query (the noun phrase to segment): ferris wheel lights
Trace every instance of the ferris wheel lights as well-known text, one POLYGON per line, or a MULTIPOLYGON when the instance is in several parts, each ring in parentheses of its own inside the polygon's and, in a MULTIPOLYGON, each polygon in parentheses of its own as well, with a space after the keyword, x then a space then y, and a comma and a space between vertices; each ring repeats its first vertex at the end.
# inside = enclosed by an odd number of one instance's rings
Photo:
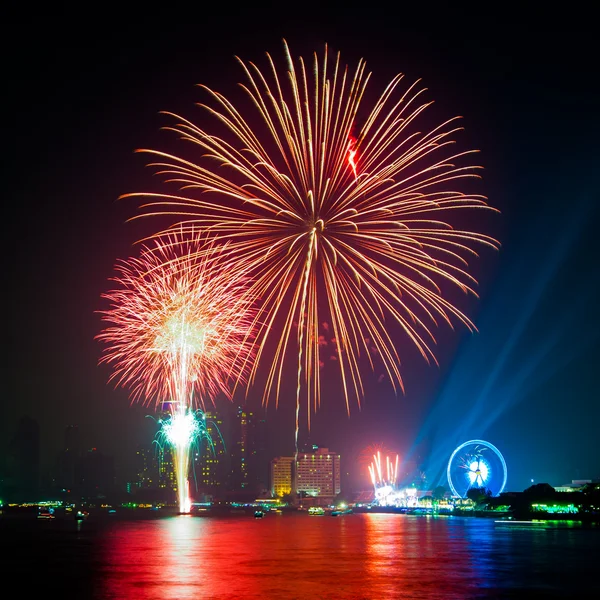
POLYGON ((470 440, 457 447, 452 454, 448 463, 447 470, 448 483, 454 495, 463 498, 467 497, 467 492, 472 488, 484 488, 488 490, 494 495, 500 495, 504 489, 507 479, 507 471, 506 464, 502 455, 496 447, 490 443, 483 440, 470 440))

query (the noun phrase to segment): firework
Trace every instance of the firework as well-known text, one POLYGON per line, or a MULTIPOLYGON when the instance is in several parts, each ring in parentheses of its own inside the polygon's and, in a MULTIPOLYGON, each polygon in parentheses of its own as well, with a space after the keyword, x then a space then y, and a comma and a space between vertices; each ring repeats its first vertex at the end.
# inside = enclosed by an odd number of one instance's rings
MULTIPOLYGON (((190 466, 190 450, 196 448, 201 452, 201 441, 206 440, 208 450, 214 455, 214 444, 206 423, 206 417, 203 411, 199 410, 194 411, 189 409, 184 412, 178 411, 158 421, 160 425, 155 441, 162 450, 168 448, 172 451, 173 461, 176 466, 177 488, 183 491, 180 498, 180 512, 188 513, 191 509, 191 501, 189 491, 189 481, 187 477, 190 466)), ((213 423, 213 427, 217 426, 213 423)))
POLYGON ((369 473, 374 490, 374 497, 373 504, 377 506, 404 508, 415 508, 418 504, 418 494, 417 489, 414 485, 404 487, 404 489, 399 489, 398 484, 399 454, 396 454, 394 458, 389 455, 385 456, 385 464, 382 463, 382 453, 378 451, 373 456, 373 460, 368 467, 369 473))
POLYGON ((357 457, 357 463, 361 469, 366 468, 371 464, 374 458, 378 453, 381 455, 391 455, 395 453, 383 443, 373 443, 361 449, 357 457))
POLYGON ((193 408, 205 408, 205 403, 222 393, 231 398, 232 383, 244 379, 247 374, 243 367, 254 352, 250 337, 252 301, 246 293, 244 280, 237 277, 223 254, 218 251, 211 256, 198 241, 182 239, 172 234, 142 248, 140 257, 119 262, 115 267, 120 275, 112 279, 119 286, 101 296, 110 302, 110 307, 100 313, 109 326, 96 337, 107 345, 99 362, 113 365, 112 378, 118 386, 130 388, 132 400, 148 405, 153 402, 157 405, 167 401, 193 408))
POLYGON ((219 394, 231 397, 233 387, 247 376, 245 365, 254 352, 251 338, 252 302, 245 289, 245 281, 234 274, 223 252, 205 246, 197 236, 173 232, 143 247, 139 258, 131 258, 117 264, 116 289, 102 295, 110 304, 108 309, 100 312, 103 320, 110 325, 96 337, 107 345, 100 360, 113 366, 111 378, 115 385, 130 388, 132 401, 159 406, 167 402, 172 415, 163 427, 164 437, 172 446, 178 483, 179 506, 182 513, 189 510, 187 479, 189 468, 189 450, 199 432, 196 411, 219 394))
POLYGON ((399 456, 396 454, 395 460, 390 458, 390 456, 386 456, 385 463, 385 470, 382 466, 381 453, 378 451, 373 457, 373 461, 368 468, 369 473, 374 489, 374 493, 375 503, 384 506, 395 504, 398 496, 396 488, 397 481, 399 456))
POLYGON ((377 452, 373 457, 373 461, 368 468, 372 483, 376 490, 381 487, 388 486, 393 487, 397 484, 398 466, 399 456, 397 453, 395 459, 391 459, 390 456, 386 456, 385 471, 382 467, 381 458, 381 453, 377 452))
POLYGON ((422 113, 430 106, 418 81, 405 87, 402 74, 393 78, 375 102, 368 102, 366 91, 370 76, 362 59, 353 70, 326 49, 321 58, 315 53, 312 68, 301 58, 295 61, 284 42, 287 68, 281 73, 268 53, 266 70, 238 59, 247 79, 241 86, 246 100, 237 103, 202 85, 209 99, 200 106, 207 116, 202 126, 172 113, 166 113, 175 121, 168 128, 190 144, 190 159, 150 149, 139 150, 157 157, 151 164, 177 192, 132 193, 122 196, 144 198, 135 218, 171 214, 185 226, 198 227, 226 245, 228 255, 239 271, 252 274, 252 291, 261 300, 257 315, 257 355, 250 368, 250 384, 256 380, 263 356, 270 353, 262 402, 279 401, 286 356, 297 355, 296 438, 301 394, 308 402, 308 427, 311 413, 319 407, 321 392, 319 344, 319 324, 328 322, 337 345, 339 370, 348 414, 352 397, 360 404, 364 391, 361 375, 363 357, 373 366, 376 355, 395 390, 403 389, 399 355, 392 331, 398 326, 408 342, 428 361, 437 362, 432 349, 439 322, 460 323, 474 331, 473 322, 445 296, 449 287, 475 296, 476 280, 467 272, 478 247, 498 248, 497 241, 486 235, 458 227, 452 220, 467 210, 494 211, 483 196, 464 191, 470 179, 478 179, 480 167, 472 164, 473 151, 456 150, 454 143, 460 128, 455 118, 421 132, 422 113))

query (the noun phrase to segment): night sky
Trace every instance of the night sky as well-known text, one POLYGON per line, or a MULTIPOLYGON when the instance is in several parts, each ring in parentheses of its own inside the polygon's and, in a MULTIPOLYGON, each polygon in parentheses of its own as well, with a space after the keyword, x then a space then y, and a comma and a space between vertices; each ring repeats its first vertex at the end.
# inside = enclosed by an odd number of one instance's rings
MULTIPOLYGON (((135 253, 134 242, 157 227, 155 222, 126 223, 137 205, 116 199, 125 192, 161 189, 136 147, 173 148, 173 138, 159 128, 166 123, 158 113, 164 109, 200 120, 198 82, 227 93, 244 77, 234 55, 264 65, 264 52, 282 59, 284 37, 295 56, 321 52, 326 42, 352 66, 362 56, 374 75, 369 85, 378 93, 398 71, 411 81, 421 77, 440 117, 464 116, 464 148, 478 147, 485 170, 480 190, 501 213, 476 228, 500 239, 500 252, 484 252, 472 270, 479 280, 480 301, 463 306, 480 331, 440 329, 437 352, 440 367, 426 365, 401 338, 406 394, 398 397, 366 372, 367 393, 360 411, 354 405, 348 418, 341 397, 331 392, 314 419, 310 441, 341 452, 354 484, 366 483, 366 472, 357 472, 354 461, 364 447, 379 442, 422 465, 432 484, 445 483, 443 468, 453 448, 470 439, 485 439, 501 449, 509 469, 508 489, 522 490, 533 481, 559 485, 574 479, 600 477, 598 372, 600 323, 597 307, 600 288, 596 226, 600 213, 597 142, 600 121, 592 36, 570 33, 536 34, 526 30, 497 34, 467 26, 438 34, 392 26, 389 19, 362 14, 316 20, 298 17, 291 26, 249 14, 233 20, 208 16, 202 26, 167 27, 99 34, 49 31, 43 34, 27 34, 5 64, 4 106, 4 308, 8 329, 0 432, 5 443, 14 433, 17 420, 27 414, 40 422, 44 465, 53 464, 67 425, 78 424, 86 444, 114 456, 119 469, 125 469, 138 443, 149 443, 154 431, 146 408, 130 405, 127 392, 108 385, 109 368, 97 366, 102 346, 93 338, 103 328, 98 313, 116 260, 135 253)), ((289 394, 278 407, 268 406, 269 446, 272 455, 293 453, 295 397, 289 394)), ((249 393, 249 405, 260 412, 260 390, 249 393)))

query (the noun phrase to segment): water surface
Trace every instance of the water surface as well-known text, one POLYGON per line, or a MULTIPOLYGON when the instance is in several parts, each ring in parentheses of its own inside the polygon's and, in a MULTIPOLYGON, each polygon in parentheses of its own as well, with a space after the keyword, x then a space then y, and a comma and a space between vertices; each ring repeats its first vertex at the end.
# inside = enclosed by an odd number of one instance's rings
POLYGON ((5 580, 18 584, 19 598, 37 598, 57 591, 62 598, 161 600, 209 599, 220 600, 265 598, 315 600, 404 599, 569 598, 600 591, 597 562, 600 545, 600 529, 579 527, 576 523, 559 527, 503 526, 492 519, 413 516, 393 514, 355 514, 338 517, 272 513, 259 520, 245 514, 226 517, 173 516, 153 519, 86 521, 79 525, 73 522, 0 522, 0 531, 5 557, 0 568, 5 580))

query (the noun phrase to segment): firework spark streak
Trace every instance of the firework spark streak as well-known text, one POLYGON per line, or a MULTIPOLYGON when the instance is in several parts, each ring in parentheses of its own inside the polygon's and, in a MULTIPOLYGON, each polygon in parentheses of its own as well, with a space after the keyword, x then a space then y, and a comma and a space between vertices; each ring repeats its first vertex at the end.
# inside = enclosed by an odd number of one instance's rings
MULTIPOLYGON (((177 488, 183 492, 180 496, 180 512, 188 513, 191 509, 191 501, 189 491, 189 481, 187 477, 190 467, 190 449, 195 447, 201 452, 201 441, 206 440, 209 451, 214 455, 214 444, 206 424, 206 415, 200 410, 193 411, 188 409, 184 412, 179 410, 164 419, 159 419, 160 429, 155 440, 161 449, 169 448, 172 453, 174 462, 176 466, 177 488)), ((213 427, 217 426, 213 422, 213 427)))
POLYGON ((160 434, 171 448, 175 467, 180 512, 186 513, 190 512, 191 505, 188 476, 190 465, 190 450, 197 441, 201 434, 199 422, 195 414, 190 411, 183 411, 179 408, 167 420, 161 423, 162 427, 160 434))
POLYGON ((132 401, 158 405, 168 401, 172 413, 164 434, 173 444, 180 510, 185 513, 189 504, 187 481, 191 440, 197 435, 195 410, 222 393, 231 398, 232 387, 247 376, 245 368, 254 351, 250 333, 253 317, 251 296, 247 294, 244 280, 236 275, 224 253, 202 244, 202 240, 187 233, 172 233, 143 247, 139 258, 131 258, 117 264, 118 276, 112 279, 119 287, 101 296, 110 302, 110 307, 100 313, 109 326, 96 337, 107 345, 99 362, 109 363, 114 368, 110 379, 118 386, 130 388, 132 401))
POLYGON ((371 480, 374 487, 374 498, 376 503, 383 506, 397 504, 403 494, 398 492, 397 487, 399 459, 398 453, 393 461, 390 456, 386 456, 385 471, 382 467, 382 461, 381 452, 378 451, 373 457, 373 461, 368 468, 371 480))
POLYGON ((242 89, 248 102, 237 104, 203 85, 209 101, 199 106, 206 111, 206 128, 169 112, 174 124, 167 128, 189 143, 193 156, 189 159, 155 150, 141 149, 157 158, 151 165, 179 192, 133 193, 122 196, 144 198, 136 218, 171 214, 184 226, 199 227, 227 246, 227 254, 238 270, 251 274, 253 293, 262 300, 257 312, 257 356, 250 369, 250 383, 255 383, 268 340, 274 340, 273 356, 269 356, 263 401, 279 401, 287 350, 297 355, 296 423, 301 393, 305 389, 309 428, 311 411, 318 408, 321 395, 319 325, 328 320, 338 346, 338 363, 348 414, 352 397, 359 403, 364 395, 360 363, 363 356, 374 366, 374 352, 396 391, 404 389, 397 346, 392 337, 392 323, 402 330, 406 339, 429 362, 435 362, 433 330, 443 321, 452 327, 456 321, 475 331, 474 323, 441 292, 451 287, 476 296, 474 277, 468 273, 470 261, 478 256, 476 248, 498 248, 497 241, 486 235, 456 227, 450 220, 468 210, 495 211, 483 196, 460 191, 461 185, 479 177, 479 167, 470 163, 474 151, 453 150, 460 127, 454 118, 424 132, 418 129, 423 112, 430 106, 418 81, 405 87, 402 75, 395 76, 374 103, 366 101, 369 75, 362 59, 353 71, 326 50, 322 58, 315 54, 312 70, 303 59, 293 60, 286 43, 287 70, 281 74, 268 53, 266 70, 238 59, 247 79, 242 89))
POLYGON ((395 460, 391 460, 389 456, 386 456, 386 469, 384 474, 381 463, 381 453, 377 451, 377 454, 373 455, 373 461, 368 468, 372 483, 375 489, 382 486, 395 486, 397 481, 399 455, 396 455, 395 460))

